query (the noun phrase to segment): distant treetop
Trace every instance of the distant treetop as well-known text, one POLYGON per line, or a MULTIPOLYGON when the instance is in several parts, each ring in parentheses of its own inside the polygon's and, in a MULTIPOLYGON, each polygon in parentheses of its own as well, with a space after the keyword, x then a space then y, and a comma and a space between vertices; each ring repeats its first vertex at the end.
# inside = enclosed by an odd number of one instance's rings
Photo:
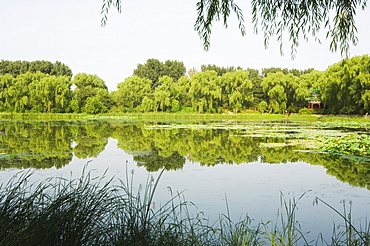
POLYGON ((10 74, 14 77, 29 72, 34 72, 39 71, 45 74, 53 75, 58 76, 65 76, 72 77, 72 72, 70 68, 66 65, 58 61, 54 63, 47 61, 41 60, 29 62, 30 61, 19 61, 21 60, 16 61, 0 60, 0 74, 10 74))

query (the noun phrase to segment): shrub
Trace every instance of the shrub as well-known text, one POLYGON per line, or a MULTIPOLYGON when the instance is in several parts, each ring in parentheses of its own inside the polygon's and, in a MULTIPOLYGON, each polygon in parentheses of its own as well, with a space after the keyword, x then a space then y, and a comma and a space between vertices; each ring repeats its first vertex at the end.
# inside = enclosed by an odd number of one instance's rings
POLYGON ((314 114, 315 110, 313 109, 303 108, 299 110, 298 113, 302 115, 307 115, 314 114))

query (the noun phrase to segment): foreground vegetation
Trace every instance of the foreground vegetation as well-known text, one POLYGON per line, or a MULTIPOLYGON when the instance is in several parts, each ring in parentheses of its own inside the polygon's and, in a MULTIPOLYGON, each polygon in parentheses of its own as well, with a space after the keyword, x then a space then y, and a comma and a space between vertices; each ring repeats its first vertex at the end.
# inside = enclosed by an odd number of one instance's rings
POLYGON ((344 224, 333 226, 334 235, 316 235, 308 234, 300 228, 295 212, 299 205, 299 200, 282 200, 282 212, 276 221, 257 223, 249 217, 237 222, 230 221, 228 215, 220 215, 220 220, 215 223, 207 220, 206 215, 194 213, 194 208, 190 201, 185 201, 178 195, 159 208, 152 203, 156 185, 156 181, 152 180, 148 181, 147 188, 138 192, 129 178, 117 185, 112 185, 116 180, 105 182, 98 178, 94 178, 87 174, 77 180, 71 181, 63 179, 47 179, 42 185, 28 183, 25 178, 31 175, 23 173, 23 177, 16 179, 6 185, 1 185, 0 190, 0 245, 24 245, 21 240, 27 240, 28 245, 277 245, 332 245, 368 245, 369 225, 357 225, 353 229, 350 214, 344 211, 345 217, 344 224), (324 241, 330 236, 332 241, 324 241), (317 236, 313 243, 309 241, 317 236))
MULTIPOLYGON (((32 173, 26 172, 20 173, 18 177, 14 177, 6 184, 0 184, 0 245, 144 245, 261 245, 370 245, 370 223, 358 227, 352 224, 351 217, 344 210, 344 215, 331 208, 343 218, 344 224, 339 227, 335 224, 331 241, 325 241, 323 235, 318 235, 316 240, 308 242, 306 238, 308 234, 301 230, 299 222, 295 215, 300 198, 287 200, 282 196, 281 211, 276 221, 254 223, 252 219, 248 217, 236 223, 230 220, 227 213, 220 215, 219 220, 213 223, 207 220, 202 213, 195 212, 192 203, 184 200, 180 194, 172 198, 158 208, 154 210, 154 196, 162 171, 157 180, 149 179, 144 189, 137 189, 133 187, 133 177, 127 174, 126 180, 116 184, 114 178, 104 182, 104 177, 98 178, 92 177, 90 173, 85 173, 76 180, 68 180, 61 178, 48 179, 40 183, 29 183, 29 179, 32 173)), ((316 202, 326 203, 318 198, 316 202)))

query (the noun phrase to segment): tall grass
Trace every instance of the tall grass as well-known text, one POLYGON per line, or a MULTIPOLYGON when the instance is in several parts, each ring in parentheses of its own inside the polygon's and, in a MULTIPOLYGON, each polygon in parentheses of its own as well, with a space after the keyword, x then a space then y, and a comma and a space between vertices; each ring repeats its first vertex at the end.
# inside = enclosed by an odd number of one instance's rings
POLYGON ((342 214, 328 204, 318 198, 316 202, 322 202, 328 206, 344 220, 343 230, 338 230, 335 225, 330 242, 325 241, 323 236, 319 236, 317 240, 308 242, 305 234, 302 230, 296 217, 296 212, 298 204, 303 195, 297 199, 287 199, 281 194, 281 206, 276 219, 269 222, 256 222, 247 216, 242 220, 236 223, 231 220, 228 208, 226 214, 222 214, 217 221, 211 224, 204 214, 196 211, 195 205, 185 199, 181 193, 173 193, 170 189, 171 199, 156 208, 154 201, 155 192, 158 188, 158 183, 164 171, 159 173, 157 179, 150 177, 145 185, 135 188, 133 174, 126 171, 126 180, 120 180, 117 184, 113 178, 106 181, 106 177, 92 177, 90 172, 84 171, 79 179, 50 178, 38 183, 29 183, 32 172, 22 172, 15 176, 8 182, 0 185, 0 245, 132 245, 136 246, 157 245, 334 245, 370 245, 370 224, 366 223, 364 228, 356 228, 350 219, 351 211, 345 209, 342 214))

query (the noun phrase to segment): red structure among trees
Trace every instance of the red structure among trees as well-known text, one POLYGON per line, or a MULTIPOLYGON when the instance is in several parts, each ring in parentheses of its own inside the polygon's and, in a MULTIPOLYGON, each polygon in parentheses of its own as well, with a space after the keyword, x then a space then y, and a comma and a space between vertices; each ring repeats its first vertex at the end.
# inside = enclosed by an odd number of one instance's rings
POLYGON ((308 101, 308 109, 310 109, 319 110, 323 108, 323 105, 321 101, 321 97, 320 90, 316 89, 315 89, 309 92, 311 96, 305 99, 308 101))

